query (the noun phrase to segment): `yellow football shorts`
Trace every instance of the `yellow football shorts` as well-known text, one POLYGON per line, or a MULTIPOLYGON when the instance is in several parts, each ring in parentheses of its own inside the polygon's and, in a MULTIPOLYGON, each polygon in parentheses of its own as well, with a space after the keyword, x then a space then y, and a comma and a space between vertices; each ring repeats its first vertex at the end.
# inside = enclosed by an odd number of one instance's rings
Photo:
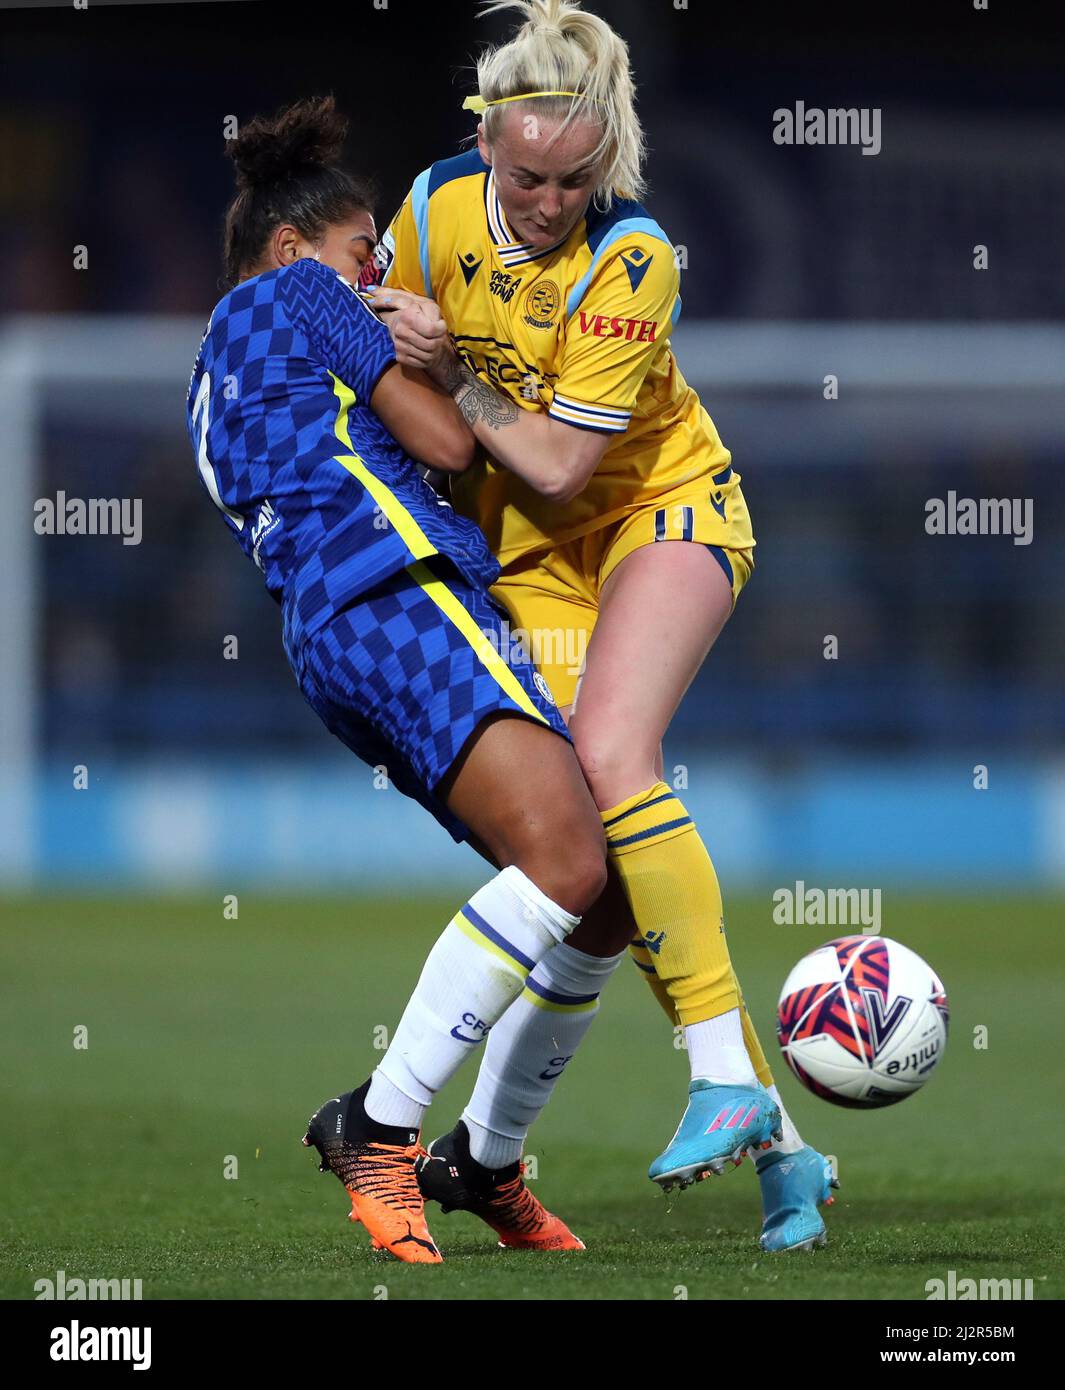
POLYGON ((726 499, 709 488, 705 477, 659 497, 617 521, 549 551, 525 556, 508 566, 491 591, 510 614, 510 641, 532 656, 560 707, 572 704, 599 607, 600 594, 607 579, 624 558, 642 546, 664 541, 686 541, 706 545, 722 568, 732 587, 733 606, 754 569, 753 540, 749 516, 738 485, 728 489, 727 518, 722 516, 726 499))

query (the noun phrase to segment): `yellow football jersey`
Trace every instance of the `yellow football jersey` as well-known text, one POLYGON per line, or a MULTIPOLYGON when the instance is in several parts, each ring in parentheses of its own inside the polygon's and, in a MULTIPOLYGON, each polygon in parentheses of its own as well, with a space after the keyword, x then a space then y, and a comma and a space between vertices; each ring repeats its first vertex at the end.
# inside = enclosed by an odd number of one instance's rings
MULTIPOLYGON (((734 490, 740 480, 709 416, 681 374, 668 342, 680 310, 678 270, 674 247, 642 205, 622 199, 606 215, 592 208, 561 243, 540 251, 514 238, 496 194, 493 173, 475 150, 435 164, 421 174, 381 240, 377 255, 383 283, 431 297, 438 303, 463 358, 476 373, 528 410, 545 412, 566 424, 615 436, 583 493, 566 505, 549 501, 484 454, 452 485, 455 507, 477 521, 502 564, 592 532, 703 476, 720 492, 734 490)), ((740 536, 720 505, 721 536, 706 539, 719 545, 750 546, 749 525, 740 536)))

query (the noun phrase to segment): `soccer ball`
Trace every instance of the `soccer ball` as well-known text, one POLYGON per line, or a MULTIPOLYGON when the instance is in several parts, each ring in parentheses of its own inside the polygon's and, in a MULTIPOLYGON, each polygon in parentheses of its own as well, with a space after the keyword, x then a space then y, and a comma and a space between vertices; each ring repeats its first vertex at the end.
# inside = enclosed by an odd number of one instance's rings
POLYGON ((840 1106, 865 1108, 891 1105, 916 1092, 926 1082, 944 1053, 948 1031, 949 1009, 946 994, 936 974, 915 952, 895 941, 877 936, 846 936, 829 942, 802 958, 787 977, 779 999, 777 1032, 781 1048, 792 1073, 813 1093, 840 1106))

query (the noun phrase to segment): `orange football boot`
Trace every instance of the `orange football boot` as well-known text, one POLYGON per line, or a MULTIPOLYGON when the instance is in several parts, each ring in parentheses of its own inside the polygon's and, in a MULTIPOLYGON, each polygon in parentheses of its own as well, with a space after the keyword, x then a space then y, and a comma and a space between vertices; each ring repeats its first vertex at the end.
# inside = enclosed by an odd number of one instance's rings
POLYGON ((348 1192, 352 1208, 350 1219, 365 1225, 375 1249, 384 1249, 403 1262, 436 1264, 443 1261, 425 1222, 424 1205, 415 1169, 416 1160, 425 1153, 416 1131, 377 1124, 367 1116, 363 1105, 369 1084, 326 1102, 311 1117, 302 1143, 315 1148, 320 1156, 320 1171, 333 1171, 348 1192))
POLYGON ((434 1141, 418 1160, 416 1166, 418 1180, 424 1199, 437 1201, 445 1214, 460 1209, 477 1216, 496 1232, 501 1247, 511 1249, 569 1251, 585 1249, 584 1243, 556 1216, 549 1212, 529 1190, 523 1179, 520 1160, 495 1173, 476 1162, 470 1153, 468 1129, 461 1120, 453 1131, 434 1141))

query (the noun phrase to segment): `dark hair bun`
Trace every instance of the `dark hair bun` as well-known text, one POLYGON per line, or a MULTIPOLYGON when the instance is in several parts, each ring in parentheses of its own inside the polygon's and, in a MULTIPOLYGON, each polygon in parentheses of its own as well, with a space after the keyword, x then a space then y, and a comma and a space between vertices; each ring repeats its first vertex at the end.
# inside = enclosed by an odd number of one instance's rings
POLYGON ((257 117, 244 126, 236 138, 227 142, 226 153, 235 165, 238 191, 281 182, 305 170, 327 168, 336 164, 341 156, 348 125, 346 119, 336 110, 333 96, 304 99, 284 108, 273 117, 257 117))

